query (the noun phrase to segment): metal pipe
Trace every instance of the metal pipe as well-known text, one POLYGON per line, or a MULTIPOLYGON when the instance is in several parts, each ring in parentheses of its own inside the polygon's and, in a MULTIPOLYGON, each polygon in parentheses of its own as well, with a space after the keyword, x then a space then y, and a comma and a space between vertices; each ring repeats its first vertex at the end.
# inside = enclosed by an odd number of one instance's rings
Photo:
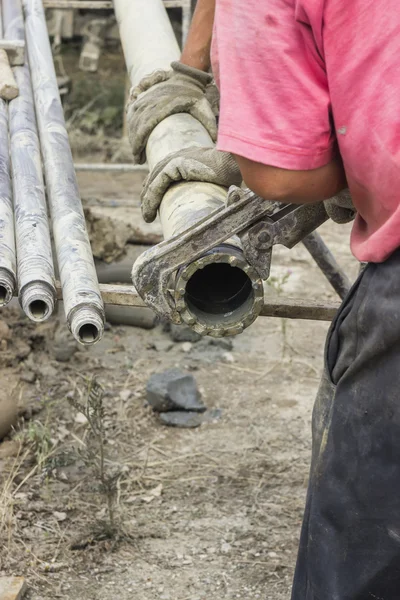
POLYGON ((148 167, 146 164, 140 165, 136 165, 128 163, 120 163, 116 164, 110 163, 75 163, 74 167, 76 172, 118 172, 122 173, 129 172, 148 172, 148 167))
POLYGON ((333 288, 338 294, 341 299, 345 298, 350 290, 351 286, 351 281, 338 264, 329 249, 324 242, 321 237, 317 232, 313 232, 306 237, 302 242, 305 247, 312 257, 333 288))
MULTIPOLYGON (((298 298, 291 298, 273 297, 267 296, 264 301, 264 305, 259 316, 282 318, 325 321, 331 321, 340 307, 340 303, 333 303, 323 304, 310 300, 298 298)), ((146 308, 147 307, 135 288, 131 285, 127 286, 121 285, 101 284, 100 288, 105 305, 110 305, 130 307, 146 308)), ((62 299, 60 284, 57 284, 58 298, 62 299)))
MULTIPOLYGON (((17 254, 18 288, 19 301, 26 315, 32 320, 38 322, 44 321, 50 317, 54 310, 56 297, 54 269, 41 160, 29 68, 26 63, 25 66, 14 67, 13 72, 19 88, 19 96, 9 103, 10 137, 15 227, 17 254)), ((3 0, 3 10, 6 39, 25 40, 22 10, 19 0, 3 0)))
MULTIPOLYGON (((15 241, 11 178, 9 150, 8 115, 8 107, 6 102, 0 98, 0 307, 4 306, 10 302, 15 292, 16 284, 16 258, 15 241)), ((0 39, 3 35, 3 30, 1 9, 0 5, 0 39)))
POLYGON ((83 344, 92 344, 101 339, 104 329, 104 307, 99 288, 82 206, 58 88, 43 6, 41 0, 23 0, 26 39, 41 146, 59 270, 63 292, 63 298, 67 322, 75 339, 83 344))
MULTIPOLYGON (((262 281, 246 261, 237 237, 192 262, 184 272, 177 274, 171 286, 174 299, 183 320, 189 325, 216 335, 237 334, 253 322, 261 310, 263 292, 262 281)), ((158 69, 169 69, 172 61, 179 59, 180 52, 162 0, 114 0, 114 6, 128 72, 132 85, 137 85, 143 77, 158 69)), ((211 184, 198 182, 173 185, 165 195, 159 212, 165 239, 183 231, 226 202, 227 189, 211 184)), ((148 141, 146 150, 149 167, 153 167, 170 153, 192 146, 212 147, 213 143, 205 128, 189 114, 177 114, 167 118, 154 129, 148 141)))

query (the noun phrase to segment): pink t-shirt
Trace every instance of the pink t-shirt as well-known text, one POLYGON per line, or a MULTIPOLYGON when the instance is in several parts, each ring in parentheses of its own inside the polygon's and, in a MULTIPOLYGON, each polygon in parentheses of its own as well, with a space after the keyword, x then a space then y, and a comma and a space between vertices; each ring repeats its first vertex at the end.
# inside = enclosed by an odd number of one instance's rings
POLYGON ((343 159, 349 185, 358 214, 353 227, 351 243, 353 253, 361 261, 382 262, 400 245, 400 0, 221 0, 217 0, 213 52, 213 68, 221 91, 221 102, 218 147, 260 163, 293 170, 308 170, 323 166, 333 158, 337 142, 343 159))

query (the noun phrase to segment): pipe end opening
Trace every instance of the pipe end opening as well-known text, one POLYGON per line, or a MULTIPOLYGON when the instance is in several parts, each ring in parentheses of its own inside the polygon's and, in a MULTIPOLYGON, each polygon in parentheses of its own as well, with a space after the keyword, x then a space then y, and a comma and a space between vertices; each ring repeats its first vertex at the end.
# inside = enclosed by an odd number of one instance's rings
POLYGON ((90 323, 86 323, 80 327, 78 333, 80 342, 84 344, 93 344, 98 341, 100 336, 100 332, 96 325, 90 323))
POLYGON ((4 285, 0 285, 0 307, 2 307, 6 305, 10 300, 10 293, 8 289, 4 285))
POLYGON ((194 330, 203 335, 207 334, 216 337, 234 335, 240 333, 254 321, 260 312, 263 302, 263 288, 262 283, 257 274, 246 262, 240 250, 234 247, 222 246, 187 266, 178 276, 177 285, 177 309, 180 313, 182 320, 191 326, 194 330))
POLYGON ((31 302, 28 307, 29 315, 32 320, 36 321, 40 321, 44 320, 49 316, 50 312, 50 308, 47 303, 42 300, 37 299, 31 302))

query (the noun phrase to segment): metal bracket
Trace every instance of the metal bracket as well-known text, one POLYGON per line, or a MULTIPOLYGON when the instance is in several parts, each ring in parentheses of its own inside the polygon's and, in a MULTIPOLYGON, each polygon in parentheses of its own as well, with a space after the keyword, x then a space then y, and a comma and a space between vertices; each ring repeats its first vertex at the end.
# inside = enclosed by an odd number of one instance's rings
POLYGON ((22 40, 17 40, 13 41, 1 39, 0 42, 0 48, 6 51, 9 61, 11 67, 18 66, 23 66, 25 62, 25 42, 22 40))

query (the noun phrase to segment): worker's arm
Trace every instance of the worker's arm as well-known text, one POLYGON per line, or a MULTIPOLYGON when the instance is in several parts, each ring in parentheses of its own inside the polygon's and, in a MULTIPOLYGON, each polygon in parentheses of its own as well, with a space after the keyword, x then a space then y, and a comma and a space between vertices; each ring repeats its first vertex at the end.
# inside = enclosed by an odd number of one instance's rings
POLYGON ((194 68, 208 72, 211 64, 210 53, 215 11, 215 0, 198 0, 193 17, 191 26, 184 49, 183 50, 180 62, 194 68))
POLYGON ((145 150, 148 139, 154 128, 167 117, 179 113, 188 113, 199 121, 207 130, 215 142, 217 134, 216 118, 212 108, 206 97, 206 87, 212 82, 212 77, 208 72, 210 65, 210 49, 213 27, 215 4, 215 0, 198 0, 198 2, 190 32, 180 61, 172 63, 170 71, 157 71, 144 78, 131 92, 127 110, 128 132, 135 162, 140 163, 145 162, 145 150))
POLYGON ((326 165, 315 169, 307 170, 290 170, 262 164, 237 155, 234 155, 241 171, 245 184, 258 195, 269 200, 275 200, 287 203, 296 203, 300 204, 311 203, 331 198, 347 187, 346 177, 341 160, 336 157, 326 165))

